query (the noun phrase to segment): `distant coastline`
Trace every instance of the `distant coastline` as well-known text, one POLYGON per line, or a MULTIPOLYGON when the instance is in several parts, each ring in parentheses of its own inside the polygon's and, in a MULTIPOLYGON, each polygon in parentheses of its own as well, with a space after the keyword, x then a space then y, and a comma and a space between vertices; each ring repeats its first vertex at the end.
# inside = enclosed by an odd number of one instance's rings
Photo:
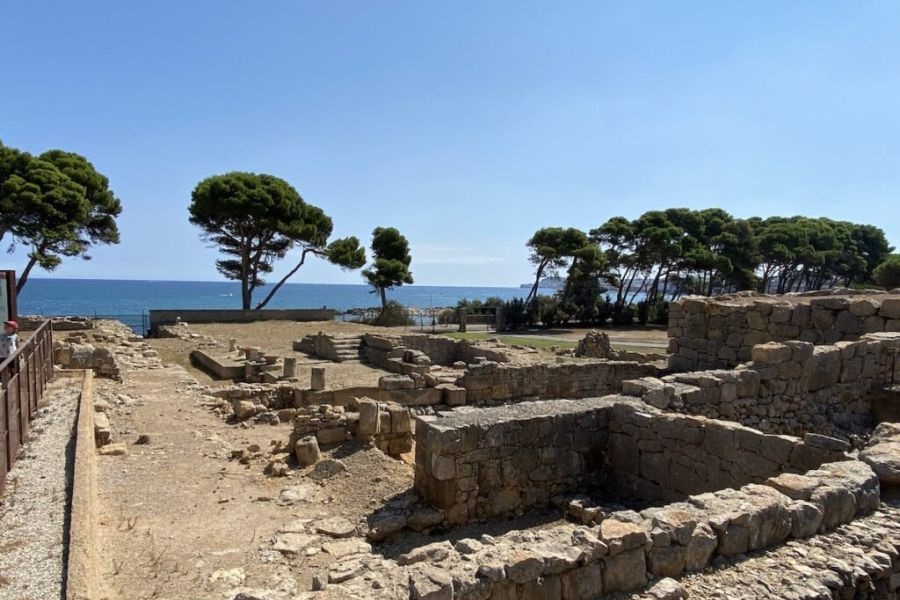
MULTIPOLYGON (((19 299, 19 312, 23 314, 107 316, 124 315, 138 315, 150 309, 175 308, 240 308, 240 288, 237 282, 223 281, 213 282, 191 281, 32 278, 19 299)), ((341 312, 372 307, 378 303, 369 286, 363 284, 315 283, 289 283, 282 288, 267 308, 330 308, 341 312)), ((389 296, 406 306, 421 311, 456 305, 460 299, 481 300, 494 296, 507 300, 524 296, 523 290, 517 287, 456 286, 434 286, 412 285, 400 287, 390 291, 389 296)))

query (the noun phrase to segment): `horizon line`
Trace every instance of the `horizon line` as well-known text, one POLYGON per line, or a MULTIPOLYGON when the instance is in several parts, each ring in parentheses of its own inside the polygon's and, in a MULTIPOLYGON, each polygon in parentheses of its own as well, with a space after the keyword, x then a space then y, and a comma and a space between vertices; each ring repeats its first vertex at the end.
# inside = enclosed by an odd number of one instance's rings
MULTIPOLYGON (((123 278, 81 277, 32 277, 27 278, 31 281, 115 281, 157 283, 226 283, 240 285, 237 280, 204 280, 182 279, 145 279, 123 278)), ((517 285, 473 285, 451 284, 404 284, 399 288, 422 287, 492 288, 503 289, 522 289, 517 285)), ((364 283, 305 282, 287 282, 283 285, 323 285, 372 287, 364 283)), ((269 287, 273 285, 266 283, 259 288, 269 287)))

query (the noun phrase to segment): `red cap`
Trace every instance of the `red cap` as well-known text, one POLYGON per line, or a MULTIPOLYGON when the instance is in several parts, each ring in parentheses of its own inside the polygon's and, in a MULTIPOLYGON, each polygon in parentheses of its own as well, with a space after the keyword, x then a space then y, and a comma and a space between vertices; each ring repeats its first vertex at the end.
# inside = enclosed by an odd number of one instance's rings
POLYGON ((16 320, 9 320, 4 322, 4 325, 8 325, 18 329, 19 326, 16 320))

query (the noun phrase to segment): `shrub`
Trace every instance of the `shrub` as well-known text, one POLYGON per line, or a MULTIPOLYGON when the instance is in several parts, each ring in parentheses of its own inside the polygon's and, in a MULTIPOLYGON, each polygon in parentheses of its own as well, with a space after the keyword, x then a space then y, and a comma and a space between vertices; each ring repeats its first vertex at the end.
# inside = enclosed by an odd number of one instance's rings
POLYGON ((637 303, 637 318, 638 322, 642 325, 646 325, 649 320, 651 307, 648 301, 644 300, 637 303))
POLYGON ((515 298, 504 303, 504 314, 505 322, 508 328, 515 329, 521 328, 522 326, 531 324, 530 314, 527 306, 522 298, 515 298))
POLYGON ((378 326, 393 326, 414 325, 415 323, 408 313, 404 306, 394 300, 390 300, 385 308, 380 311, 377 316, 371 319, 364 321, 368 324, 378 326))
POLYGON ((874 278, 878 285, 888 290, 900 288, 900 254, 892 254, 885 259, 873 272, 874 278))

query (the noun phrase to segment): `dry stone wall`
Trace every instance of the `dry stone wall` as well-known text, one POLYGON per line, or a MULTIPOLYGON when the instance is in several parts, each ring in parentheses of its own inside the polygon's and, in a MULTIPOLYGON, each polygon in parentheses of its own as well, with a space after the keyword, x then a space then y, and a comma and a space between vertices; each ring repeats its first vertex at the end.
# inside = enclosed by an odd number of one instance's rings
POLYGON ((761 481, 787 470, 811 470, 824 462, 844 459, 843 447, 768 434, 727 422, 662 412, 622 395, 578 400, 551 400, 464 411, 442 417, 421 417, 416 420, 416 487, 431 505, 444 511, 449 524, 491 518, 548 503, 553 496, 593 487, 607 493, 649 501, 682 499, 689 495, 761 481))
POLYGON ((866 333, 900 332, 900 296, 893 294, 871 296, 771 296, 757 295, 711 298, 689 297, 670 304, 669 335, 670 368, 680 371, 731 367, 750 360, 752 347, 767 342, 796 340, 810 342, 817 345, 856 340, 866 333))
POLYGON ((827 462, 844 459, 844 445, 832 446, 816 437, 804 442, 794 437, 767 434, 729 422, 641 409, 633 405, 617 404, 610 411, 606 467, 608 471, 606 487, 618 495, 648 501, 674 501, 690 495, 762 482, 785 471, 805 471, 827 462))
POLYGON ((293 428, 288 443, 288 448, 294 448, 299 440, 308 436, 314 436, 319 445, 326 446, 340 444, 353 439, 369 439, 380 449, 391 456, 410 452, 412 448, 412 422, 409 410, 395 403, 384 403, 366 398, 358 400, 357 411, 349 411, 339 406, 320 405, 294 409, 292 421, 293 428))
POLYGON ((447 366, 460 362, 470 364, 481 358, 496 362, 509 362, 509 355, 501 348, 492 346, 482 342, 475 342, 468 340, 459 340, 443 336, 416 334, 410 334, 395 336, 390 335, 364 334, 363 339, 363 354, 369 363, 380 368, 392 370, 389 360, 401 357, 405 351, 412 350, 424 354, 433 364, 447 366))
MULTIPOLYGON (((373 553, 352 559, 369 568, 363 569, 353 562, 333 565, 323 582, 342 597, 399 600, 430 598, 468 600, 491 598, 505 599, 595 600, 605 594, 642 590, 651 578, 679 577, 685 573, 701 571, 728 558, 826 532, 876 511, 880 500, 878 481, 868 466, 855 460, 827 464, 801 475, 781 475, 757 484, 691 496, 683 501, 640 511, 621 511, 610 514, 596 528, 568 523, 499 535, 437 542, 417 547, 392 560, 373 553)), ((898 569, 890 567, 897 550, 889 550, 885 561, 872 568, 872 577, 888 577, 898 569)), ((684 596, 661 596, 650 593, 652 598, 676 598, 684 596)))
POLYGON ((751 361, 732 370, 712 370, 672 374, 664 377, 625 382, 622 392, 640 396, 657 408, 721 419, 735 420, 766 432, 799 435, 811 433, 854 438, 868 432, 873 424, 871 401, 873 391, 900 379, 900 333, 864 334, 860 340, 819 346, 800 341, 772 342, 755 346, 751 352, 751 361))
POLYGON ((650 363, 643 364, 638 362, 597 360, 547 364, 524 365, 500 364, 491 361, 470 366, 465 374, 456 384, 466 389, 467 404, 484 405, 493 405, 514 401, 547 398, 578 398, 595 397, 620 391, 623 381, 635 378, 660 375, 661 366, 650 363))
POLYGON ((432 505, 445 511, 449 523, 458 523, 508 514, 527 507, 546 504, 551 496, 575 490, 589 483, 588 479, 601 474, 608 421, 608 411, 614 400, 593 398, 582 401, 552 400, 462 412, 445 417, 420 417, 416 419, 416 487, 432 505))

